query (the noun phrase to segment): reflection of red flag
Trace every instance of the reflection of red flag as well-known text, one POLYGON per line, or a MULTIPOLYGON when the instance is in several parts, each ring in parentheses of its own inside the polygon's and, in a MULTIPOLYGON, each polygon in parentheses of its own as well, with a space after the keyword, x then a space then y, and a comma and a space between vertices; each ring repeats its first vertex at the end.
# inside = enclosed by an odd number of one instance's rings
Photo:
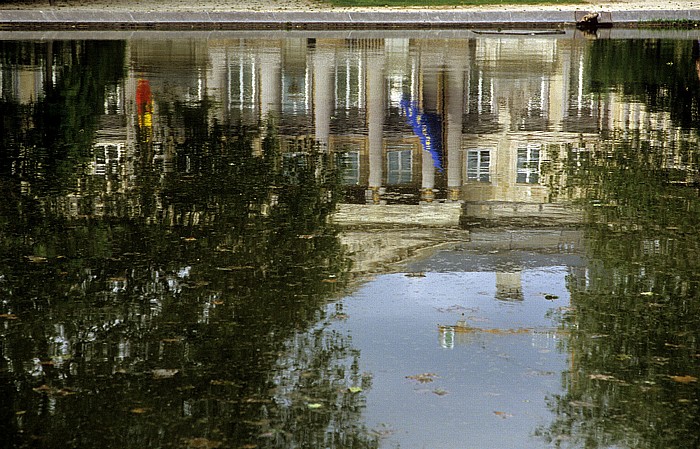
POLYGON ((140 118, 147 112, 151 112, 151 105, 152 97, 151 93, 150 84, 148 80, 143 79, 139 79, 137 86, 136 93, 137 113, 140 118))
POLYGON ((139 127, 146 133, 143 137, 145 141, 150 141, 151 137, 152 120, 153 106, 152 95, 149 81, 144 79, 139 79, 138 82, 136 92, 137 114, 139 127))

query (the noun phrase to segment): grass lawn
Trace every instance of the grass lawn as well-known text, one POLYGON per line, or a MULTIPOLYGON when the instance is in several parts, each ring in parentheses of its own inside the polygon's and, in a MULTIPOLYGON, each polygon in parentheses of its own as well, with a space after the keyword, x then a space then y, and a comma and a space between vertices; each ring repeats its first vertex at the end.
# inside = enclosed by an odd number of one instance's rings
POLYGON ((458 6, 500 5, 519 5, 517 4, 530 5, 536 4, 543 5, 572 4, 581 4, 586 3, 582 0, 328 0, 333 6, 354 7, 372 6, 415 7, 458 6))

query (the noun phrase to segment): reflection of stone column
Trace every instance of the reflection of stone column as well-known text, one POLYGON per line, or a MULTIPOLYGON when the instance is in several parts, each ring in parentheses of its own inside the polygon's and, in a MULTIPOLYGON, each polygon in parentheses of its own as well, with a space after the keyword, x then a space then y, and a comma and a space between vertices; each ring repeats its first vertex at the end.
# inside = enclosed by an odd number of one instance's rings
POLYGON ((514 272, 496 272, 496 299, 507 301, 522 301, 524 298, 522 287, 521 272, 518 271, 514 272))
MULTIPOLYGON (((423 73, 421 87, 421 99, 422 107, 424 112, 439 113, 439 101, 438 101, 440 90, 439 74, 436 72, 423 73)), ((431 202, 434 198, 435 172, 432 156, 424 147, 421 153, 422 154, 421 187, 421 200, 431 202)))
POLYGON ((448 94, 446 100, 446 118, 445 122, 446 130, 446 134, 444 150, 446 151, 447 167, 448 201, 456 201, 460 199, 460 192, 462 181, 461 177, 462 173, 462 162, 463 158, 461 149, 462 137, 463 106, 464 88, 464 76, 460 62, 452 58, 447 77, 447 84, 448 94))
POLYGON ((330 123, 334 100, 333 81, 332 77, 333 69, 333 55, 331 49, 320 46, 315 51, 313 62, 313 83, 314 88, 313 93, 314 115, 316 140, 318 141, 322 151, 327 151, 328 147, 330 132, 330 123))
POLYGON ((260 102, 261 100, 260 109, 261 119, 265 120, 272 117, 273 121, 279 114, 281 102, 281 58, 279 48, 270 48, 262 51, 259 56, 260 62, 260 77, 261 81, 260 102))
POLYGON ((367 83, 367 111, 369 150, 369 184, 370 194, 367 199, 375 204, 379 202, 379 193, 382 186, 383 174, 383 136, 385 95, 384 62, 382 55, 371 55, 368 59, 367 63, 365 67, 367 83))
POLYGON ((422 157, 422 171, 421 194, 421 201, 432 202, 434 198, 435 170, 432 155, 427 151, 423 150, 421 151, 422 157))

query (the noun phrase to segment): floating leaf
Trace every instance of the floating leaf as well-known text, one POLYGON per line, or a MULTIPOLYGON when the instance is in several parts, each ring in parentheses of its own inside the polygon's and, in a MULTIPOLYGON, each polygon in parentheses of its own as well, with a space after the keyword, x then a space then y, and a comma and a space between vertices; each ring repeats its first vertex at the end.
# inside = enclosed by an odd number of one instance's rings
POLYGON ((138 407, 130 410, 130 413, 137 414, 143 414, 147 413, 150 409, 146 408, 138 407))
POLYGON ((592 408, 596 406, 593 403, 585 401, 570 401, 569 404, 573 407, 592 408))
POLYGON ((76 394, 76 392, 70 389, 66 388, 57 389, 45 384, 38 387, 34 388, 33 387, 33 391, 38 392, 36 393, 46 394, 53 397, 60 396, 66 396, 76 394))
POLYGON ((175 375, 179 373, 179 369, 156 369, 152 371, 154 379, 165 379, 174 377, 175 375))
POLYGON ((424 373, 415 375, 407 376, 406 377, 407 379, 414 380, 420 383, 424 383, 433 382, 434 378, 438 378, 439 376, 437 374, 433 373, 424 373))
POLYGON ((310 409, 319 409, 323 407, 324 406, 320 403, 310 403, 306 406, 310 409))
POLYGON ((46 257, 30 255, 31 256, 25 256, 25 257, 29 262, 34 263, 43 263, 47 261, 47 259, 46 257))
POLYGON ((49 386, 45 384, 41 385, 41 386, 33 388, 33 391, 41 393, 48 392, 52 391, 52 388, 49 386))
POLYGON ((19 318, 16 315, 12 314, 0 314, 0 318, 2 318, 10 320, 15 320, 19 318))
POLYGON ((643 296, 653 296, 654 293, 651 291, 644 291, 646 292, 641 292, 640 295, 643 296))
POLYGON ((222 443, 219 441, 210 440, 206 438, 195 438, 193 439, 186 440, 186 447, 190 448, 199 449, 212 449, 220 447, 222 443))
POLYGON ((513 415, 506 412, 500 411, 494 411, 493 414, 504 419, 506 419, 512 417, 513 415))
POLYGON ((210 383, 211 385, 228 386, 232 386, 236 385, 236 383, 232 381, 228 380, 211 380, 210 383))
POLYGON ((448 394, 448 391, 447 391, 443 389, 439 389, 439 388, 432 391, 433 393, 439 396, 443 396, 448 394))
POLYGON ((698 378, 693 376, 687 375, 683 376, 670 376, 671 380, 675 381, 675 382, 688 384, 689 383, 697 382, 698 378))
POLYGON ((612 381, 617 381, 617 380, 614 376, 601 374, 592 374, 588 376, 588 378, 593 380, 612 381))
POLYGON ((243 266, 237 266, 219 267, 215 268, 220 271, 235 271, 240 270, 253 269, 254 267, 252 266, 247 265, 243 266))
POLYGON ((555 300, 559 298, 557 295, 551 294, 544 294, 544 298, 547 300, 551 301, 555 300))
POLYGON ((363 391, 362 388, 354 386, 355 387, 349 387, 348 390, 349 392, 353 393, 353 394, 362 392, 363 391))

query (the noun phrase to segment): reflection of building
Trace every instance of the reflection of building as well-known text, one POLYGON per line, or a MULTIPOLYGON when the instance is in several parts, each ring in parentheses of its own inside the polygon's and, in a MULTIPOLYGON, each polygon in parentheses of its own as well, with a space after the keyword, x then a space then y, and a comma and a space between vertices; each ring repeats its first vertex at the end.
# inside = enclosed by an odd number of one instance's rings
MULTIPOLYGON (((663 150, 666 168, 692 173, 691 162, 683 159, 675 142, 690 137, 672 126, 669 113, 648 111, 641 103, 629 103, 620 94, 591 95, 586 64, 589 42, 549 37, 504 37, 476 39, 324 39, 136 40, 127 43, 127 78, 105 91, 105 107, 96 141, 92 178, 104 178, 110 192, 126 192, 133 184, 135 159, 145 159, 163 174, 174 169, 174 159, 187 140, 182 116, 166 120, 164 115, 179 106, 208 104, 206 123, 240 123, 264 136, 263 122, 276 127, 283 151, 300 155, 314 148, 335 153, 343 166, 348 202, 376 204, 464 201, 465 223, 486 219, 544 217, 557 221, 576 218, 564 205, 581 193, 567 183, 564 162, 577 163, 615 144, 599 139, 602 132, 631 136, 663 150), (147 144, 137 155, 138 127, 148 130, 147 144), (146 104, 137 99, 147 81, 152 101, 146 104)), ((36 66, 0 65, 2 97, 25 103, 35 101, 54 72, 50 62, 37 57, 36 66)), ((186 154, 177 169, 190 170, 186 154)), ((253 151, 261 149, 258 136, 253 151)))

